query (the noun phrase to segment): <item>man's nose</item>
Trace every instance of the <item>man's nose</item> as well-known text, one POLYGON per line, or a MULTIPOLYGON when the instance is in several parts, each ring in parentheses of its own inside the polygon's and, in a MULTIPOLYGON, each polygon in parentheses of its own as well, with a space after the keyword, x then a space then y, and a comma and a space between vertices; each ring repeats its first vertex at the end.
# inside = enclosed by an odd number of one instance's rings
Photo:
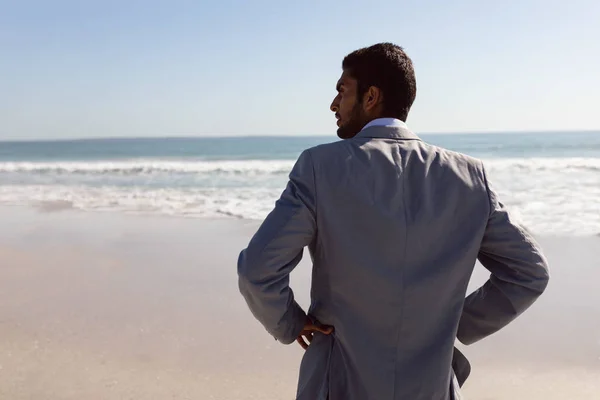
POLYGON ((337 102, 335 100, 331 103, 330 108, 330 110, 335 113, 339 110, 339 108, 337 102))

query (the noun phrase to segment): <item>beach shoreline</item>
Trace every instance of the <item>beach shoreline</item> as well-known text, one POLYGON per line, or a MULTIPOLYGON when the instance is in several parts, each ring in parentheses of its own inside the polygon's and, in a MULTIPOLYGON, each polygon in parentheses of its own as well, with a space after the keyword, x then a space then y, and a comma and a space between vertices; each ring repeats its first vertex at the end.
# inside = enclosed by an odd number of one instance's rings
MULTIPOLYGON (((252 317, 237 290, 236 258, 261 221, 239 219, 194 219, 83 212, 70 210, 42 211, 24 207, 1 207, 0 257, 0 398, 13 400, 30 399, 254 399, 293 399, 302 351, 299 346, 284 346, 274 341, 252 317)), ((550 262, 551 281, 547 291, 533 307, 503 331, 472 346, 462 347, 474 369, 463 390, 467 399, 586 399, 600 398, 600 299, 595 282, 599 280, 600 237, 538 236, 550 262)), ((302 307, 309 307, 310 262, 307 254, 292 275, 292 286, 302 307)), ((488 273, 477 265, 470 290, 483 282, 488 273)))

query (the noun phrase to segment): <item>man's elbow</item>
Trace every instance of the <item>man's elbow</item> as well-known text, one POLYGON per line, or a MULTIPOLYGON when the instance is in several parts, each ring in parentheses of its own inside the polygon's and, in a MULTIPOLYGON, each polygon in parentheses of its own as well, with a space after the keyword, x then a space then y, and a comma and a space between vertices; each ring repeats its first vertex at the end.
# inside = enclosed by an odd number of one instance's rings
POLYGON ((237 267, 237 271, 239 279, 248 282, 250 282, 256 279, 256 275, 258 271, 257 265, 258 261, 249 253, 248 249, 245 249, 240 252, 238 259, 237 267))
POLYGON ((541 278, 540 287, 540 295, 546 290, 550 280, 549 273, 546 271, 545 275, 541 278))
POLYGON ((540 298, 547 288, 549 283, 549 275, 547 265, 545 262, 540 262, 537 267, 534 274, 530 275, 527 280, 521 281, 515 288, 519 294, 515 293, 516 297, 513 302, 515 318, 527 309, 540 298))
POLYGON ((253 278, 253 271, 256 268, 253 268, 251 260, 247 257, 247 250, 243 250, 240 254, 238 258, 237 270, 238 278, 238 288, 243 297, 248 301, 250 297, 253 278))
POLYGON ((245 249, 239 255, 237 268, 238 280, 238 286, 241 293, 248 301, 251 297, 258 296, 264 291, 268 281, 264 266, 264 260, 255 252, 245 249))
POLYGON ((542 259, 539 265, 538 273, 536 275, 534 289, 538 294, 538 296, 544 293, 549 283, 550 278, 548 264, 546 260, 542 259))

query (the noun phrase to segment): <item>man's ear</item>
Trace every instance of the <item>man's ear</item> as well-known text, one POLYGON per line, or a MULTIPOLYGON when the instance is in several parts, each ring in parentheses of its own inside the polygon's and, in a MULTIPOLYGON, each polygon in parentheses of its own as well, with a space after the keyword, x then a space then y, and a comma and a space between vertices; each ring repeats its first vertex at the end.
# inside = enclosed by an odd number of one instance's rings
POLYGON ((374 86, 370 86, 365 93, 363 100, 364 107, 366 111, 372 110, 380 104, 383 100, 383 95, 380 89, 374 86))

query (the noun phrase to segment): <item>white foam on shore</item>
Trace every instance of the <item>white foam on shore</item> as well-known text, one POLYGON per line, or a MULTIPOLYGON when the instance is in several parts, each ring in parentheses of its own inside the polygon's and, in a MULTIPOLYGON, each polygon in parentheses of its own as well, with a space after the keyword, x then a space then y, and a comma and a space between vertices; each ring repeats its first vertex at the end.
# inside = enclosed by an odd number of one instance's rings
POLYGON ((295 162, 291 160, 234 160, 212 161, 190 161, 156 160, 148 160, 101 161, 91 162, 64 161, 56 162, 0 162, 0 172, 48 174, 91 174, 104 175, 108 174, 129 175, 146 175, 156 173, 167 173, 190 174, 196 173, 229 174, 288 174, 295 162))
POLYGON ((114 211, 146 214, 144 213, 185 217, 209 218, 230 217, 248 219, 263 219, 272 207, 281 190, 263 189, 153 189, 106 187, 94 188, 83 186, 76 187, 68 186, 16 186, 0 186, 0 203, 8 205, 29 205, 46 210, 52 210, 55 204, 61 204, 63 210, 68 203, 73 209, 88 211, 114 211))
MULTIPOLYGON (((294 164, 294 160, 217 160, 213 161, 197 160, 182 161, 178 160, 144 159, 132 159, 134 160, 76 161, 39 162, 0 162, 0 173, 7 172, 20 172, 46 174, 52 173, 75 174, 149 174, 157 172, 188 173, 218 173, 231 174, 250 173, 287 174, 294 164)), ((567 158, 550 158, 539 157, 535 158, 499 158, 486 160, 486 164, 495 170, 503 170, 514 173, 547 171, 558 173, 573 171, 593 171, 600 172, 600 158, 571 157, 567 158)))
MULTIPOLYGON (((294 164, 294 160, 270 160, 181 161, 152 159, 138 160, 83 162, 0 162, 0 204, 15 205, 31 205, 49 210, 55 209, 54 205, 61 204, 60 210, 70 205, 73 209, 145 213, 190 217, 262 219, 268 214, 286 184, 288 174, 294 164)), ((498 158, 485 160, 488 177, 504 203, 535 233, 593 235, 600 233, 600 158, 498 158)))

